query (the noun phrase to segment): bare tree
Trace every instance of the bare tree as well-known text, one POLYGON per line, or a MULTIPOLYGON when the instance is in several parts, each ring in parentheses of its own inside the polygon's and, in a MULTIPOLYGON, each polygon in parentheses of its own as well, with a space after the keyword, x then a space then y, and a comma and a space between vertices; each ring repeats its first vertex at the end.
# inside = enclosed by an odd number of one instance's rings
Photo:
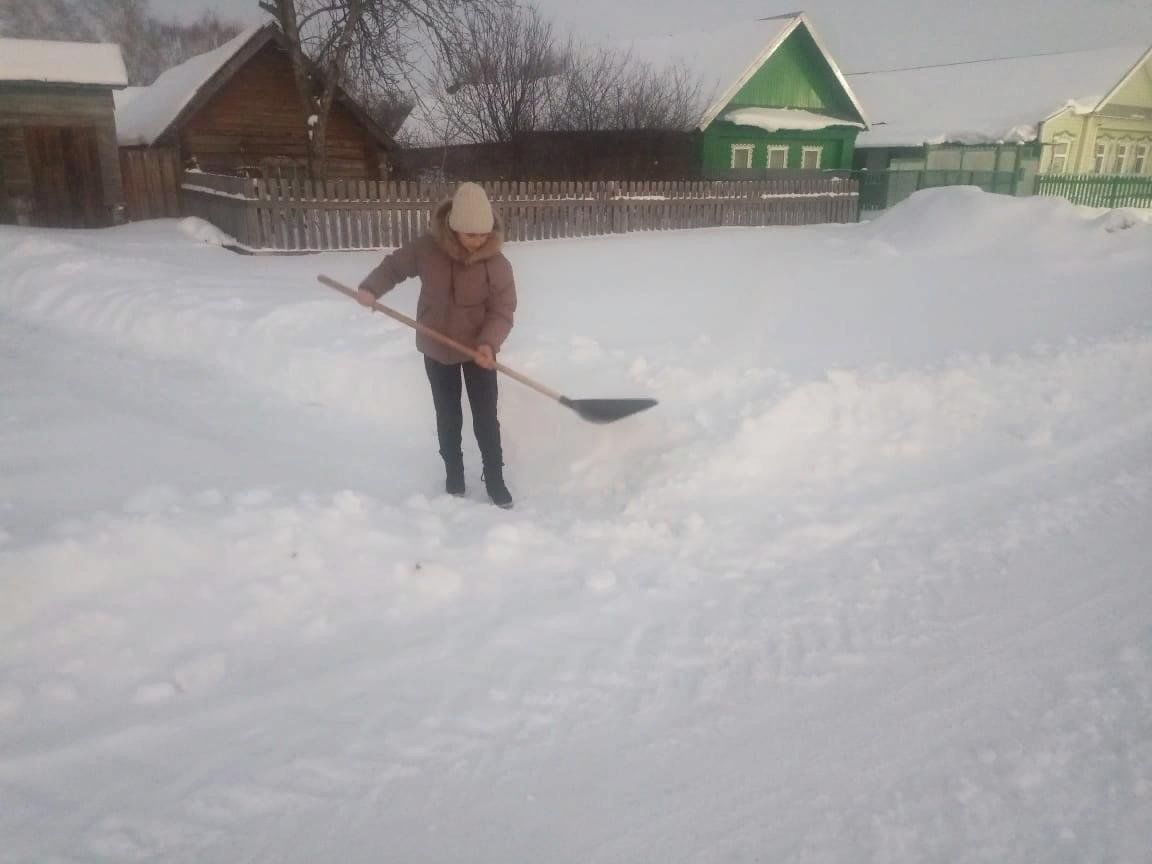
POLYGON ((240 24, 222 19, 214 13, 206 13, 192 23, 162 20, 152 14, 148 0, 35 0, 0 0, 0 34, 15 37, 92 42, 112 42, 121 46, 130 85, 150 84, 161 72, 194 56, 217 47, 241 32, 240 24))
POLYGON ((415 65, 414 53, 423 40, 445 49, 454 42, 462 10, 481 17, 486 11, 509 4, 513 0, 260 0, 259 5, 278 22, 289 44, 289 51, 303 122, 307 124, 309 168, 314 177, 326 177, 328 119, 337 88, 348 82, 359 82, 362 89, 380 92, 398 91, 400 82, 408 79, 415 65))
POLYGON ((550 125, 556 129, 588 131, 609 129, 620 130, 644 129, 681 130, 693 127, 703 114, 702 86, 699 77, 681 62, 659 66, 637 59, 628 51, 605 45, 583 45, 571 50, 559 92, 564 94, 563 102, 554 103, 550 125))
POLYGON ((695 125, 703 111, 699 78, 681 63, 658 67, 633 57, 631 53, 611 45, 578 44, 558 36, 553 26, 533 7, 518 7, 480 18, 466 17, 459 41, 440 55, 431 96, 421 107, 423 143, 500 142, 517 144, 527 133, 541 130, 574 131, 647 129, 686 129, 695 125))
POLYGON ((0 0, 0 36, 11 38, 21 38, 72 41, 99 41, 97 30, 74 0, 40 0, 34 3, 27 0, 0 0))
POLYGON ((504 8, 495 14, 465 16, 459 42, 441 54, 438 73, 439 95, 446 124, 465 138, 477 141, 516 142, 525 134, 544 126, 550 115, 554 89, 567 62, 567 45, 559 43, 552 24, 531 7, 504 8))

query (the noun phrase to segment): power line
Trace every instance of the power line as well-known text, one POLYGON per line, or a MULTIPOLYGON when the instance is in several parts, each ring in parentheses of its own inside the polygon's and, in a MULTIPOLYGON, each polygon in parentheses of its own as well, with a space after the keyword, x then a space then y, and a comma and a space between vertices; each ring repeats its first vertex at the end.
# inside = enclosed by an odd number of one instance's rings
POLYGON ((844 73, 848 76, 860 76, 864 75, 952 67, 1010 60, 1027 59, 1040 57, 1068 55, 1099 49, 1078 49, 1072 50, 1041 52, 1031 54, 1015 55, 931 64, 859 71, 844 73))

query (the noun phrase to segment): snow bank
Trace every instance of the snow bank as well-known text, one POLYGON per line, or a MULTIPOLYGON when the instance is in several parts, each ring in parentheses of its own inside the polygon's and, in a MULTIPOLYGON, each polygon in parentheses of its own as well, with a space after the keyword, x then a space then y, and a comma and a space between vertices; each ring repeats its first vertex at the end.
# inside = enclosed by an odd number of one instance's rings
POLYGON ((186 217, 178 223, 180 231, 193 239, 206 244, 221 246, 236 245, 237 241, 232 237, 222 231, 214 225, 202 219, 195 217, 186 217))

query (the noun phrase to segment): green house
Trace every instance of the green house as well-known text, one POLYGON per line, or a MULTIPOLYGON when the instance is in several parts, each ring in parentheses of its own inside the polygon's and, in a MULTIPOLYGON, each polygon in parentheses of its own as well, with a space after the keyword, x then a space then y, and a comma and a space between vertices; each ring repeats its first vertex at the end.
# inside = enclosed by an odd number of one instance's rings
POLYGON ((702 114, 696 128, 700 135, 702 170, 705 177, 758 176, 767 171, 849 170, 852 166, 856 136, 869 126, 865 112, 836 63, 823 44, 804 13, 738 23, 718 30, 638 39, 626 45, 633 55, 659 68, 680 67, 701 85, 702 114))

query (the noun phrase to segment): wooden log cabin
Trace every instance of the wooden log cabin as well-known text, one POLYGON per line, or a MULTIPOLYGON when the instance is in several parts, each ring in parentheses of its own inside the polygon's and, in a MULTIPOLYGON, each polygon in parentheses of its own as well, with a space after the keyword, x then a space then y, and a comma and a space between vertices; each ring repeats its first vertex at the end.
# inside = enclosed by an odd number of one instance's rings
POLYGON ((52 227, 86 228, 107 226, 116 222, 124 207, 113 111, 113 90, 127 86, 125 67, 117 45, 0 38, 0 223, 52 227))
MULTIPOLYGON (((183 171, 194 168, 208 173, 265 178, 296 179, 306 176, 308 124, 297 95, 285 38, 274 22, 248 30, 219 48, 193 58, 169 70, 148 87, 130 88, 117 95, 116 118, 130 219, 179 215, 178 189, 183 171)), ((327 147, 330 178, 388 179, 396 145, 389 133, 339 87, 329 117, 327 147)))

